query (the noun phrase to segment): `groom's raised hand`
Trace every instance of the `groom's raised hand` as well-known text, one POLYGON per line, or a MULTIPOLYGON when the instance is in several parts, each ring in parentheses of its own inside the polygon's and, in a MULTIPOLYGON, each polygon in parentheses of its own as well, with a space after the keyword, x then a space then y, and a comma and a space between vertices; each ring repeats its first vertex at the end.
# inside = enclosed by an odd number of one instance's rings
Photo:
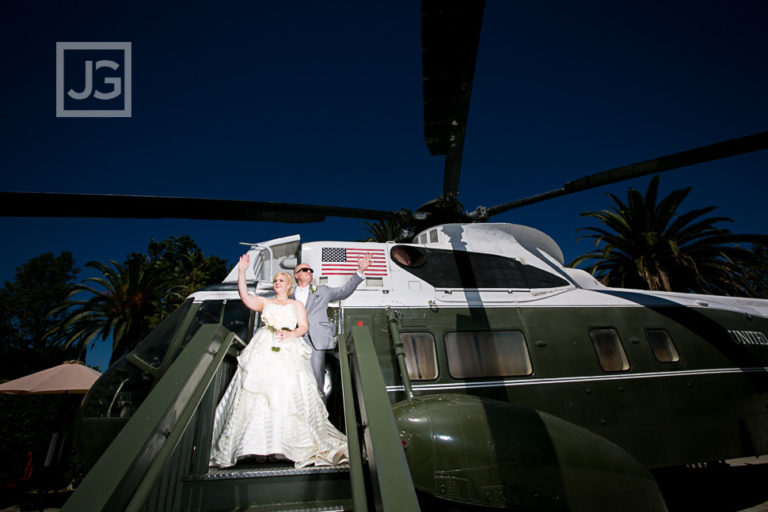
POLYGON ((368 253, 358 258, 358 270, 362 275, 365 271, 370 265, 372 257, 370 253, 368 253))

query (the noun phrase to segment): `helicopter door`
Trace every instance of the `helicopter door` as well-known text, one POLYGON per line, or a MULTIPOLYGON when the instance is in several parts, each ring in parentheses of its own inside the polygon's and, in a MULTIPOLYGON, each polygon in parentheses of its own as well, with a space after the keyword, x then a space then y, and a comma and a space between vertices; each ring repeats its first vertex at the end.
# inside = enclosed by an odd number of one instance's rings
MULTIPOLYGON (((246 281, 254 281, 271 282, 272 278, 275 273, 287 270, 291 272, 297 264, 300 247, 300 234, 290 236, 257 243, 246 243, 242 242, 239 244, 249 247, 247 253, 250 257, 250 263, 246 273, 246 281)), ((237 282, 237 267, 235 267, 225 279, 224 282, 237 282)))

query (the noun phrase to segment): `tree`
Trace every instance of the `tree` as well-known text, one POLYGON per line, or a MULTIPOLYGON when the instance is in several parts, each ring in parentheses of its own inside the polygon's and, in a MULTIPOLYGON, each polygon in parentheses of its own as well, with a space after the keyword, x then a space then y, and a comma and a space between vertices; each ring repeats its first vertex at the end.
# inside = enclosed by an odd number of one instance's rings
POLYGON ((83 351, 97 339, 105 340, 112 336, 112 352, 110 364, 115 362, 137 344, 161 318, 162 299, 174 285, 172 276, 162 276, 153 265, 148 265, 139 257, 129 257, 124 265, 112 260, 109 265, 95 261, 87 262, 86 267, 95 269, 100 275, 88 278, 74 286, 67 299, 53 311, 55 315, 66 310, 67 314, 52 333, 63 333, 66 338, 65 346, 75 346, 83 351))
POLYGON ((758 244, 752 244, 751 253, 749 260, 738 262, 742 272, 749 281, 754 292, 754 297, 768 298, 768 245, 758 244))
POLYGON ((395 219, 387 219, 376 222, 367 222, 365 230, 370 234, 365 241, 381 242, 394 241, 401 241, 404 237, 404 231, 413 228, 400 218, 395 219))
POLYGON ((659 175, 650 181, 644 196, 633 189, 629 189, 626 204, 613 195, 609 194, 615 204, 611 209, 581 214, 598 219, 604 227, 588 227, 580 230, 592 232, 584 237, 594 239, 596 249, 575 259, 568 266, 575 266, 592 260, 588 270, 602 283, 610 286, 731 295, 753 295, 757 293, 750 278, 743 271, 742 263, 755 261, 755 253, 736 244, 741 242, 754 243, 765 243, 768 239, 765 235, 737 235, 715 225, 724 222, 734 222, 727 217, 705 217, 717 208, 713 206, 678 214, 679 206, 693 188, 677 189, 658 201, 659 175))
POLYGON ((203 252, 187 234, 179 237, 172 237, 166 240, 160 241, 151 240, 148 247, 148 261, 157 267, 159 271, 167 275, 174 275, 177 279, 177 287, 172 295, 166 298, 166 314, 172 312, 181 302, 184 297, 208 285, 221 282, 228 274, 228 262, 216 256, 204 256, 203 252))
POLYGON ((76 346, 83 350, 97 340, 106 340, 112 336, 112 349, 111 364, 130 351, 155 327, 180 304, 186 295, 206 285, 221 281, 227 272, 226 261, 216 257, 206 257, 189 236, 181 236, 158 242, 153 239, 149 245, 149 256, 139 253, 130 253, 123 264, 111 260, 109 264, 92 261, 85 265, 97 271, 97 276, 88 278, 74 286, 67 299, 53 313, 67 312, 66 317, 61 320, 53 331, 65 334, 65 346, 76 346))
MULTIPOLYGON (((6 281, 0 289, 0 379, 12 379, 56 365, 66 360, 78 358, 77 350, 64 348, 59 337, 46 337, 45 335, 60 319, 61 315, 49 316, 49 312, 66 298, 79 271, 74 264, 74 258, 70 252, 63 252, 56 256, 52 253, 46 253, 31 259, 18 268, 13 281, 6 281)), ((85 354, 79 354, 82 361, 85 354)))

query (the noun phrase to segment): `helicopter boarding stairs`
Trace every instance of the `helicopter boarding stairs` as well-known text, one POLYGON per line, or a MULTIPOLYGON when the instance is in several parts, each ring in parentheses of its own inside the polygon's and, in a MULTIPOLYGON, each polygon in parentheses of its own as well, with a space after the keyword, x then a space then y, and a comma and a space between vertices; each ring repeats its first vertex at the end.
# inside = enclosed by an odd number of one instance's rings
POLYGON ((419 510, 415 493, 370 335, 365 329, 355 328, 339 346, 340 352, 344 415, 351 459, 347 465, 295 469, 289 462, 241 464, 229 469, 209 468, 208 463, 215 406, 236 366, 235 355, 243 342, 234 334, 222 326, 210 325, 201 327, 65 505, 63 511, 148 511, 323 510, 419 510))

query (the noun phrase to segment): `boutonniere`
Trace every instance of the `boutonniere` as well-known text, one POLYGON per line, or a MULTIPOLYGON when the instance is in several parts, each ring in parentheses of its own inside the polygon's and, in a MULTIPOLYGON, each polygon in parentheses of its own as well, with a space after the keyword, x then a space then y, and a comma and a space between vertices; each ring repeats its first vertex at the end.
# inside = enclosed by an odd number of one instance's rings
POLYGON ((316 290, 316 288, 314 284, 311 284, 310 286, 310 290, 313 294, 316 290))

